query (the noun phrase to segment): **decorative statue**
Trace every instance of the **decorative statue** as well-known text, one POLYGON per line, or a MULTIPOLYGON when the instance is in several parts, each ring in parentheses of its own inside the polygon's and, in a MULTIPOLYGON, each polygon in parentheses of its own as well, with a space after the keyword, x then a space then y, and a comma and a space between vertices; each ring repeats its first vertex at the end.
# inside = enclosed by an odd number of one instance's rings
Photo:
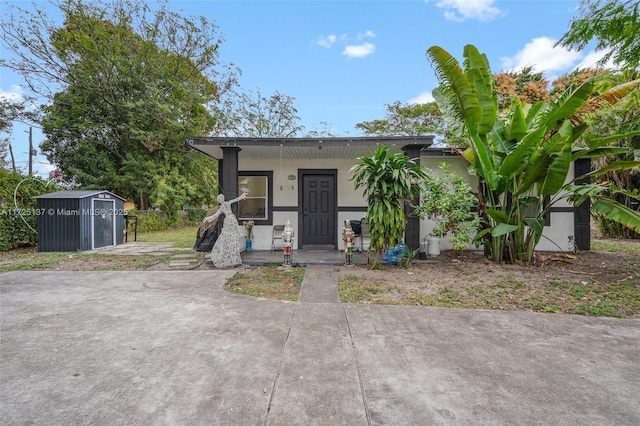
POLYGON ((353 248, 355 241, 355 235, 351 226, 350 221, 346 220, 343 229, 342 236, 344 244, 345 266, 354 266, 352 259, 353 252, 353 248))
POLYGON ((225 214, 222 230, 211 252, 211 260, 216 268, 222 268, 240 265, 242 262, 240 255, 240 250, 238 226, 238 221, 231 209, 231 204, 246 198, 247 192, 232 200, 226 202, 223 194, 218 195, 217 200, 220 206, 218 210, 203 220, 204 223, 216 220, 221 213, 225 214))
POLYGON ((284 261, 283 266, 289 267, 292 266, 292 250, 293 246, 294 234, 293 228, 291 223, 288 219, 285 224, 284 230, 282 234, 283 241, 284 261))

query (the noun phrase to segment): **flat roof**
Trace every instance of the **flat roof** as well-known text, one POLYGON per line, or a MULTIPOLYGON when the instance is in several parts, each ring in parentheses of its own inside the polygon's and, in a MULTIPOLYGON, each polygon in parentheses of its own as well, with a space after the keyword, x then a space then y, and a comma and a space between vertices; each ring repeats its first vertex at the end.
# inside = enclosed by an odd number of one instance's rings
POLYGON ((283 159, 287 160, 298 159, 354 159, 363 155, 370 155, 378 145, 388 145, 391 152, 398 152, 405 146, 416 145, 426 149, 433 144, 434 136, 399 136, 397 137, 338 137, 316 138, 263 138, 241 137, 190 137, 186 138, 185 144, 198 151, 217 159, 223 159, 223 148, 230 147, 240 148, 239 159, 283 159))

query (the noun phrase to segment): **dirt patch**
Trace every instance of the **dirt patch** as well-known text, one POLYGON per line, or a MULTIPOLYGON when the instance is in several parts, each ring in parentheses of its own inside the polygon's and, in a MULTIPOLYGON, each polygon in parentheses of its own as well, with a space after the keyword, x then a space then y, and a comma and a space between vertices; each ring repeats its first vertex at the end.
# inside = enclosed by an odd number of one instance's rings
POLYGON ((640 249, 640 242, 630 242, 629 252, 588 251, 568 255, 561 253, 537 253, 534 264, 496 264, 488 260, 479 251, 444 251, 435 261, 421 262, 406 269, 388 265, 379 270, 371 270, 365 267, 338 267, 342 301, 358 303, 427 305, 434 306, 575 313, 634 318, 640 318, 640 255, 636 249, 640 249))

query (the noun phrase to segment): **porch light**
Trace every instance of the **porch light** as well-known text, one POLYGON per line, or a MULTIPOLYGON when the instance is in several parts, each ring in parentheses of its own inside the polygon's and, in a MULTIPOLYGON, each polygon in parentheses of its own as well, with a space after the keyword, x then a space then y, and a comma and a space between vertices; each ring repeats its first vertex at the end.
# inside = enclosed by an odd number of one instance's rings
POLYGON ((354 266, 352 259, 353 253, 353 248, 355 241, 355 235, 351 227, 350 221, 346 220, 343 228, 342 237, 344 244, 345 266, 354 266))
POLYGON ((292 266, 292 249, 294 234, 291 222, 287 220, 282 234, 283 244, 284 259, 283 266, 288 267, 292 266))

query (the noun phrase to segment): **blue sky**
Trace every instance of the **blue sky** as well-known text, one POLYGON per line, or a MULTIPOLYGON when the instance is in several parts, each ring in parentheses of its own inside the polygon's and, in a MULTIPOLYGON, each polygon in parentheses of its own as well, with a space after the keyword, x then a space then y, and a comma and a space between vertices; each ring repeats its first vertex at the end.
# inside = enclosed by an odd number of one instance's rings
MULTIPOLYGON (((384 117, 384 105, 397 101, 414 103, 432 100, 430 94, 436 83, 435 74, 425 56, 426 49, 434 45, 441 46, 460 59, 464 45, 473 44, 488 56, 493 73, 518 69, 531 64, 551 80, 575 68, 594 64, 602 55, 586 48, 583 52, 572 52, 552 46, 567 30, 571 19, 577 15, 578 0, 451 0, 297 1, 193 0, 169 2, 170 7, 187 15, 201 15, 216 23, 225 39, 220 52, 222 61, 233 63, 241 69, 240 85, 242 90, 260 91, 267 98, 276 91, 295 98, 294 104, 307 130, 313 130, 321 122, 328 122, 333 134, 359 136, 354 124, 384 117)), ((24 91, 19 77, 2 68, 0 78, 0 96, 19 97, 24 91)), ((12 138, 18 165, 26 169, 28 140, 25 128, 17 125, 12 138)), ((35 168, 39 172, 46 170, 46 157, 38 155, 35 168)), ((30 2, 13 0, 8 2, 29 8, 30 2)), ((34 142, 42 141, 42 135, 35 131, 34 142)), ((3 49, 0 54, 7 58, 10 53, 3 49)))

